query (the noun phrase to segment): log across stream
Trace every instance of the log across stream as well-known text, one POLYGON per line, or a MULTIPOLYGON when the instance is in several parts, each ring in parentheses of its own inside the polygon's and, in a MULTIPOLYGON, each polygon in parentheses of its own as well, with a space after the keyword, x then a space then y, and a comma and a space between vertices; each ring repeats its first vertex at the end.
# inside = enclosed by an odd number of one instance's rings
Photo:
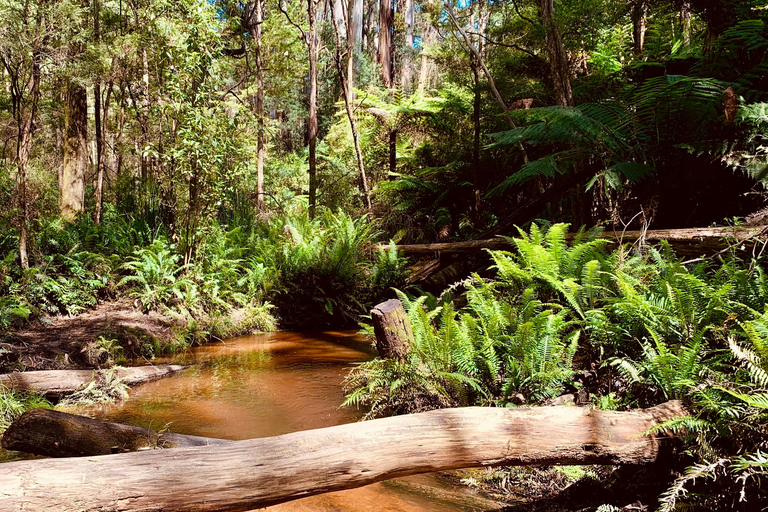
MULTIPOLYGON (((376 353, 368 342, 350 332, 299 334, 285 332, 230 340, 225 343, 197 348, 185 358, 174 362, 195 365, 178 375, 132 389, 130 400, 121 405, 75 412, 86 412, 100 419, 192 435, 238 440, 258 438, 355 422, 358 418, 357 411, 337 408, 343 397, 340 384, 347 371, 354 363, 372 358, 376 353)), ((379 510, 386 512, 456 512, 500 509, 503 505, 483 498, 430 474, 412 476, 378 483, 361 488, 309 497, 268 508, 268 512, 301 511, 323 512, 327 511, 356 512, 379 510)))

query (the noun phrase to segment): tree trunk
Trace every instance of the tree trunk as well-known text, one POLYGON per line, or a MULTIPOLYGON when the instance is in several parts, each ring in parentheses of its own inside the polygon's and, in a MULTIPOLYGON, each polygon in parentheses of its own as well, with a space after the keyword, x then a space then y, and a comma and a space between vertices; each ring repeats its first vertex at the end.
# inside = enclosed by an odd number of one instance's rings
POLYGON ((262 49, 262 28, 264 13, 264 0, 254 0, 251 15, 248 21, 249 33, 254 42, 254 57, 256 69, 256 76, 257 86, 255 106, 255 114, 257 118, 257 209, 259 213, 263 213, 265 209, 264 194, 264 164, 266 149, 264 114, 264 91, 262 49))
POLYGON ((419 73, 418 92, 421 97, 427 92, 426 91, 432 88, 433 64, 424 50, 424 49, 435 43, 436 35, 436 31, 431 22, 428 22, 424 28, 422 38, 422 48, 420 56, 420 66, 419 73))
POLYGON ((308 10, 309 32, 307 40, 309 52, 309 63, 310 85, 308 115, 309 175, 309 212, 310 218, 314 218, 316 213, 317 197, 317 181, 316 148, 318 132, 317 105, 317 60, 318 36, 316 24, 316 7, 315 0, 307 0, 308 6, 308 10))
POLYGON ((70 83, 67 90, 64 151, 62 173, 62 180, 59 184, 59 209, 61 218, 72 223, 84 209, 85 179, 88 161, 87 140, 87 93, 85 88, 78 84, 70 83))
POLYGON ((380 0, 379 21, 378 57, 381 70, 383 84, 385 88, 391 88, 393 84, 392 40, 394 24, 393 15, 393 7, 392 0, 380 0))
POLYGON ((632 5, 632 13, 631 15, 633 23, 633 49, 636 54, 640 54, 643 50, 647 25, 648 4, 646 0, 635 0, 632 5))
MULTIPOLYGON (((349 81, 345 78, 343 70, 341 51, 342 44, 340 35, 343 28, 340 24, 340 18, 336 17, 337 12, 334 8, 332 15, 336 44, 336 52, 335 59, 338 73, 343 95, 347 116, 349 122, 361 180, 361 191, 364 195, 366 206, 369 211, 372 208, 371 195, 367 178, 362 151, 359 141, 359 137, 352 107, 352 94, 349 81)), ((347 70, 353 69, 354 52, 352 40, 348 39, 346 48, 347 62, 347 70)), ((341 5, 341 1, 337 0, 336 4, 341 5)))
POLYGON ((545 42, 549 58, 551 76, 554 90, 556 103, 562 106, 569 106, 573 104, 573 99, 570 81, 570 75, 568 59, 559 30, 554 17, 554 0, 539 0, 539 7, 540 19, 545 31, 545 42))
POLYGON ((660 451, 661 440, 641 434, 658 423, 686 413, 679 402, 670 402, 644 411, 618 412, 566 406, 517 409, 475 407, 434 411, 213 446, 159 450, 62 460, 53 459, 11 462, 0 465, 0 510, 32 512, 74 510, 84 512, 109 510, 122 512, 156 510, 165 512, 220 511, 246 511, 317 494, 358 487, 394 477, 469 467, 544 464, 643 464, 655 461, 660 451))
POLYGON ((396 299, 391 299, 374 307, 371 311, 371 316, 376 338, 376 348, 381 358, 392 359, 402 362, 406 359, 411 346, 414 342, 412 327, 405 311, 400 301, 396 299))
POLYGON ((354 89, 356 70, 359 64, 362 46, 363 20, 363 0, 348 0, 352 3, 351 14, 348 26, 348 51, 352 52, 348 60, 347 78, 350 97, 353 101, 356 96, 354 89))
MULTIPOLYGON (((492 76, 484 61, 483 57, 467 35, 466 31, 462 28, 455 14, 452 4, 452 0, 448 0, 445 4, 450 18, 454 26, 459 32, 464 40, 469 51, 474 57, 477 63, 483 71, 488 81, 489 86, 504 114, 510 129, 516 129, 516 126, 509 112, 509 109, 496 86, 492 76)), ((518 146, 522 154, 524 162, 528 164, 528 158, 524 147, 521 142, 518 146)))
MULTIPOLYGON (((0 374, 0 385, 19 391, 29 391, 44 395, 51 398, 58 398, 75 392, 83 388, 109 370, 40 370, 42 371, 18 372, 7 374, 0 374)), ((184 366, 174 365, 159 365, 142 367, 116 368, 116 375, 124 384, 131 386, 165 377, 183 370, 184 366)))
POLYGON ((401 83, 403 94, 407 96, 411 93, 414 71, 413 55, 414 35, 415 4, 414 0, 405 0, 404 16, 405 34, 405 46, 401 71, 401 83))
POLYGON ((18 129, 17 144, 17 172, 19 213, 19 256, 21 269, 29 269, 29 263, 27 247, 27 224, 29 219, 26 177, 36 116, 40 98, 40 84, 41 78, 40 61, 42 56, 40 52, 36 51, 32 55, 32 62, 30 76, 26 89, 29 91, 28 100, 29 105, 25 108, 22 96, 13 95, 14 107, 18 129))
POLYGON ((170 448, 227 444, 232 441, 164 432, 160 433, 146 428, 105 422, 85 417, 47 409, 31 409, 15 420, 2 436, 2 447, 7 450, 11 450, 51 457, 74 457, 104 455, 137 451, 156 448, 170 448))
POLYGON ((691 0, 681 0, 679 8, 679 19, 681 35, 681 39, 683 47, 686 48, 690 46, 691 40, 691 0))
POLYGON ((479 214, 481 196, 479 180, 480 172, 480 156, 481 124, 480 111, 482 106, 481 101, 480 81, 478 65, 475 58, 471 56, 470 63, 474 81, 473 94, 473 123, 474 129, 472 151, 473 184, 474 192, 474 211, 479 214))

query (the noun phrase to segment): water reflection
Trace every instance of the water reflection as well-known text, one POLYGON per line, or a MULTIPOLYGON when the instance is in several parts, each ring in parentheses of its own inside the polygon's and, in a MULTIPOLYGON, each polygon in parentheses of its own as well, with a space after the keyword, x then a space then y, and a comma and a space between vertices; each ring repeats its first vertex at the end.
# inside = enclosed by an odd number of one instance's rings
MULTIPOLYGON (((189 369, 176 376, 140 386, 132 391, 130 399, 122 404, 86 411, 91 415, 101 419, 187 434, 237 440, 278 435, 301 430, 320 428, 357 421, 359 414, 351 409, 338 407, 343 398, 341 383, 349 367, 374 355, 369 343, 351 332, 281 333, 242 337, 222 343, 197 348, 174 358, 174 362, 192 365, 189 369)), ((431 475, 421 475, 372 485, 362 488, 311 497, 265 509, 272 512, 295 511, 360 511, 421 512, 487 510, 500 508, 497 504, 472 495, 463 489, 453 487, 431 475)))

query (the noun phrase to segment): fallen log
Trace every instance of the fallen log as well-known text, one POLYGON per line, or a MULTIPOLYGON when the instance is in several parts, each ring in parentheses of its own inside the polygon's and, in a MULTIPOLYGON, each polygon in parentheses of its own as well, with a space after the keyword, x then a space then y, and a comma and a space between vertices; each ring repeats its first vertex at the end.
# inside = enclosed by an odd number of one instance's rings
MULTIPOLYGON (((28 391, 38 393, 50 398, 59 398, 82 389, 97 378, 100 375, 113 370, 107 369, 105 370, 48 370, 24 372, 17 372, 0 375, 0 385, 19 391, 28 391)), ((157 365, 114 369, 117 377, 128 386, 132 386, 162 378, 181 371, 185 367, 178 365, 157 365)))
POLYGON ((158 448, 170 448, 227 444, 233 441, 164 432, 159 432, 145 428, 101 421, 85 417, 47 409, 34 409, 26 412, 14 421, 2 436, 2 447, 5 449, 52 457, 71 457, 103 455, 136 451, 158 448))
MULTIPOLYGON (((742 243, 753 240, 768 233, 768 226, 747 226, 745 227, 723 227, 670 229, 639 231, 602 231, 597 237, 614 240, 619 243, 633 243, 641 239, 650 242, 657 242, 665 240, 673 244, 680 255, 687 254, 699 254, 707 252, 714 252, 727 246, 729 242, 742 243)), ((447 254, 476 252, 484 249, 501 250, 511 249, 512 244, 504 238, 496 238, 459 242, 423 244, 410 244, 396 245, 397 249, 405 254, 424 255, 439 253, 447 254)), ((567 234, 566 240, 573 240, 575 234, 567 234)), ((381 245, 385 249, 389 247, 381 245)))
POLYGON ((446 409, 212 446, 149 451, 71 459, 50 459, 0 464, 0 510, 11 512, 67 511, 71 512, 112 511, 214 512, 250 510, 317 494, 358 487, 386 479, 420 473, 480 466, 547 464, 641 464, 655 461, 660 450, 660 438, 640 435, 657 423, 686 413, 679 402, 669 402, 650 409, 630 412, 604 411, 565 406, 518 409, 478 408, 446 409))

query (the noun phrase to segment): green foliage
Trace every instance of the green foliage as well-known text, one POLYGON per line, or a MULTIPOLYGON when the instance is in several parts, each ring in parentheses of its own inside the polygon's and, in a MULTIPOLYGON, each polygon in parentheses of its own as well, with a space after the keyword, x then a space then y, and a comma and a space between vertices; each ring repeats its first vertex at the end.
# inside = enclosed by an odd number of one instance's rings
POLYGON ((26 411, 35 408, 49 408, 53 406, 43 397, 35 394, 21 393, 10 390, 0 385, 0 435, 8 428, 13 421, 26 411))
POLYGON ((172 305, 174 301, 181 302, 187 292, 187 301, 190 295, 194 293, 194 283, 189 279, 182 277, 177 277, 187 268, 179 264, 181 257, 174 252, 174 248, 163 239, 158 239, 150 247, 137 250, 132 258, 127 262, 123 264, 122 268, 130 273, 119 281, 118 286, 134 283, 135 287, 131 294, 141 305, 144 311, 172 305))

